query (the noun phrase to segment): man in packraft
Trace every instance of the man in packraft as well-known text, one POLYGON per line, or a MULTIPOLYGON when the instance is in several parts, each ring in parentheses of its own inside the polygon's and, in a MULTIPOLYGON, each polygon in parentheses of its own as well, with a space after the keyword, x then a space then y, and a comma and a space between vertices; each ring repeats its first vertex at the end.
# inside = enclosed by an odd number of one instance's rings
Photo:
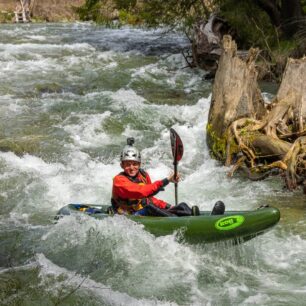
POLYGON ((151 216, 185 216, 192 215, 192 210, 188 205, 184 203, 174 206, 166 202, 155 197, 155 195, 170 183, 177 183, 179 180, 179 176, 172 174, 166 178, 152 182, 148 173, 141 168, 141 155, 137 148, 133 146, 134 142, 134 138, 127 138, 127 144, 123 149, 120 157, 122 172, 115 176, 113 180, 112 199, 112 206, 115 213, 122 214, 128 214, 144 216, 150 215, 151 216))

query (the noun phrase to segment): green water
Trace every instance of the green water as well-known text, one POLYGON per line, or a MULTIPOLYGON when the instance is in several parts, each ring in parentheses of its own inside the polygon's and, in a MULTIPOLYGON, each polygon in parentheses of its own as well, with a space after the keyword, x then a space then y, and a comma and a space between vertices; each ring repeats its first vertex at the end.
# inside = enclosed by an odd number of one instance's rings
MULTIPOLYGON (((204 81, 205 72, 187 69, 181 52, 189 43, 182 34, 164 34, 162 30, 150 31, 126 28, 115 30, 80 23, 72 24, 2 25, 0 29, 0 282, 0 305, 281 305, 304 305, 306 273, 305 197, 300 191, 286 192, 282 190, 283 182, 276 177, 259 182, 250 182, 243 177, 227 178, 227 169, 210 158, 206 145, 205 127, 210 103, 211 83, 204 81), (217 200, 223 200, 229 210, 253 209, 265 203, 281 209, 281 222, 271 231, 242 245, 218 244, 189 245, 177 242, 174 235, 156 238, 131 221, 118 217, 100 221, 85 216, 64 218, 55 225, 53 218, 59 208, 69 203, 110 203, 112 179, 120 170, 119 155, 127 137, 135 137, 138 148, 142 150, 143 164, 154 180, 166 177, 173 168, 169 137, 170 127, 175 128, 183 140, 185 151, 179 166, 183 179, 179 186, 179 200, 199 206, 201 210, 210 210, 217 200)), ((174 190, 170 185, 159 197, 171 203, 174 201, 174 190)), ((268 96, 276 92, 265 84, 268 96)))

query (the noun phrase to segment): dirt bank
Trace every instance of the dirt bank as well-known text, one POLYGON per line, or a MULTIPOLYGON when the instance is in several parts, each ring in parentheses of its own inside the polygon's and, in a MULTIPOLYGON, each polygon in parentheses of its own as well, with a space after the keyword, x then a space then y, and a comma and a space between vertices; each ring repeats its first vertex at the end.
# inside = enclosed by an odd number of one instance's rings
MULTIPOLYGON (((71 21, 78 20, 78 15, 74 13, 74 8, 83 5, 85 2, 85 0, 31 0, 31 14, 33 21, 48 21, 52 22, 65 21, 71 21)), ((0 12, 9 16, 13 16, 12 14, 15 9, 17 1, 11 0, 0 0, 0 12)), ((6 18, 8 19, 3 21, 10 21, 11 18, 6 18)))

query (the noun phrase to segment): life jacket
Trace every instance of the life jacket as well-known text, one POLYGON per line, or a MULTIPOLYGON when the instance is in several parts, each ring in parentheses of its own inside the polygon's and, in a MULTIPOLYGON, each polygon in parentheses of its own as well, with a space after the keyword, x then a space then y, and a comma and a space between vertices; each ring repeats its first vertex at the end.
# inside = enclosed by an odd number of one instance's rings
MULTIPOLYGON (((135 199, 122 199, 117 196, 114 193, 111 200, 112 206, 117 214, 132 214, 137 211, 142 209, 148 204, 152 202, 153 201, 149 198, 135 199)), ((140 185, 144 185, 147 184, 147 180, 146 173, 143 169, 139 169, 139 172, 136 177, 131 177, 126 174, 127 173, 122 172, 118 175, 122 175, 128 178, 131 182, 136 183, 140 185)))

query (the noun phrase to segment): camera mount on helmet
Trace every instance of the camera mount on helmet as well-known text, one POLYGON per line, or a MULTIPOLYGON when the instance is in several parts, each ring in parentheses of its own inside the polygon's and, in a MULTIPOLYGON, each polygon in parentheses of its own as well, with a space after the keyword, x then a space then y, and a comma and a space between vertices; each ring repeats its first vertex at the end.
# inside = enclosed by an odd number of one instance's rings
POLYGON ((135 144, 135 139, 133 137, 129 137, 128 139, 127 137, 127 145, 132 146, 133 146, 134 142, 135 144))
POLYGON ((135 140, 133 137, 129 137, 128 139, 127 137, 127 144, 122 150, 120 158, 121 162, 126 161, 136 161, 140 163, 141 161, 141 155, 137 148, 133 146, 135 142, 135 140))

